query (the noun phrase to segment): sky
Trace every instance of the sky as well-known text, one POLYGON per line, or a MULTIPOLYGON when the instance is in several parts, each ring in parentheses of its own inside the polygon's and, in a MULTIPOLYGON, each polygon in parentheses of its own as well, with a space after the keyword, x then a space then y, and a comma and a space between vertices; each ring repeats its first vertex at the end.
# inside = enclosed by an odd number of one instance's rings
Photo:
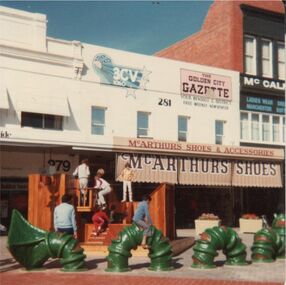
POLYGON ((133 52, 150 55, 171 45, 195 33, 200 30, 209 8, 213 1, 193 0, 194 1, 1 1, 0 5, 36 13, 42 13, 47 15, 48 23, 47 35, 50 37, 67 40, 76 40, 87 43, 133 52))

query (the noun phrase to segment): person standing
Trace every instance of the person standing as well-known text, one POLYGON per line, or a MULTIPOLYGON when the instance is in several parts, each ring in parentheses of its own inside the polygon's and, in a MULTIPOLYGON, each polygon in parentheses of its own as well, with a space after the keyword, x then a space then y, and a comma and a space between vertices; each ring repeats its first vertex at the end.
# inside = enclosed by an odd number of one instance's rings
POLYGON ((95 184, 94 188, 99 190, 98 195, 98 206, 102 208, 102 209, 106 209, 106 203, 105 198, 104 196, 108 194, 112 191, 112 189, 107 181, 102 178, 103 177, 105 173, 104 168, 103 170, 102 168, 97 170, 97 173, 94 179, 95 184))
POLYGON ((138 206, 132 220, 138 227, 143 229, 143 238, 141 244, 141 246, 145 249, 150 248, 147 244, 147 237, 151 236, 152 232, 151 228, 152 222, 151 217, 149 211, 149 204, 152 198, 148 195, 143 195, 142 200, 138 205, 138 206))
POLYGON ((72 200, 72 196, 67 194, 64 194, 61 199, 62 203, 54 208, 54 227, 55 231, 63 233, 67 233, 73 235, 75 239, 76 237, 77 239, 77 228, 75 215, 75 211, 73 205, 71 205, 72 200))
POLYGON ((80 205, 81 205, 85 206, 87 198, 87 193, 88 179, 90 175, 90 170, 88 164, 88 159, 84 159, 80 162, 82 163, 77 167, 73 173, 73 176, 78 176, 79 181, 80 195, 80 205))
POLYGON ((123 198, 121 202, 126 202, 127 190, 129 193, 129 202, 133 202, 133 198, 132 187, 131 183, 134 175, 134 171, 131 168, 131 167, 130 163, 127 162, 119 177, 122 178, 123 182, 123 198))

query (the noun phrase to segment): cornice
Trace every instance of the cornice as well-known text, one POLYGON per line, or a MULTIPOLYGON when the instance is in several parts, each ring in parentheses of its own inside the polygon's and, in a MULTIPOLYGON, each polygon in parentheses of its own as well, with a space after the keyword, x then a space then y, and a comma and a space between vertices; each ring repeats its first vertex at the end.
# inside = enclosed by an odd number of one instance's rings
POLYGON ((38 51, 36 50, 27 49, 11 46, 4 44, 0 42, 0 55, 14 58, 37 62, 62 66, 71 67, 79 66, 80 68, 83 64, 83 59, 81 58, 74 57, 61 55, 38 51))

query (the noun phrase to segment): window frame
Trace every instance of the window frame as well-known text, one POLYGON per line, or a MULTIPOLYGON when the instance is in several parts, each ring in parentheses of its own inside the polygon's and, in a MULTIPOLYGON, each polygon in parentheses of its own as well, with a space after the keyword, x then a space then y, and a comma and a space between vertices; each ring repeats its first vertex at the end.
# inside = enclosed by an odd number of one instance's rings
POLYGON ((107 108, 106 107, 96 106, 92 106, 91 113, 91 134, 94 135, 105 135, 106 119, 106 112, 107 108), (93 113, 97 110, 103 111, 103 115, 104 115, 102 123, 94 122, 93 119, 93 113), (97 133, 92 131, 97 129, 95 128, 98 127, 102 128, 102 133, 97 133))
POLYGON ((260 44, 261 54, 261 59, 260 57, 261 65, 261 76, 267 78, 273 78, 273 63, 274 65, 273 58, 273 41, 272 41, 269 39, 265 38, 261 38, 260 44), (269 58, 264 58, 263 53, 263 43, 267 43, 265 42, 269 43, 269 58), (264 74, 263 63, 264 60, 269 60, 269 74, 265 73, 264 74))
POLYGON ((277 45, 277 78, 280 80, 285 80, 285 46, 283 42, 279 42, 278 40, 277 45), (282 60, 280 62, 279 57, 279 47, 282 47, 284 52, 284 56, 282 56, 282 60), (280 63, 284 64, 283 65, 283 69, 282 67, 283 72, 282 76, 279 71, 280 71, 279 64, 280 63))
POLYGON ((244 35, 244 70, 246 74, 253 75, 257 75, 257 50, 256 52, 257 46, 257 41, 255 37, 250 35, 244 35), (252 51, 253 49, 253 55, 248 55, 247 53, 246 44, 248 39, 251 39, 253 44, 252 51), (252 58, 253 70, 249 71, 247 71, 247 58, 252 58))
POLYGON ((218 145, 222 145, 224 144, 225 130, 225 125, 226 121, 222 120, 215 120, 215 144, 218 145), (222 129, 222 134, 219 134, 217 131, 217 124, 220 123, 221 123, 222 129))
POLYGON ((151 113, 146 111, 137 111, 137 120, 136 124, 137 130, 137 136, 138 138, 143 137, 149 137, 150 133, 150 117, 151 113), (139 115, 146 115, 147 121, 147 127, 145 126, 139 126, 139 115), (145 133, 141 133, 142 130, 146 132, 145 133))
MULTIPOLYGON (((28 127, 37 129, 50 130, 62 131, 63 129, 63 116, 59 115, 47 114, 40 113, 28 112, 21 111, 21 127, 28 127), (53 119, 53 121, 54 126, 56 126, 57 124, 61 125, 59 127, 47 127, 48 124, 48 118, 53 119), (35 123, 33 126, 32 121, 33 117, 38 119, 41 125, 42 126, 35 126, 35 123), (25 123, 28 122, 29 122, 30 120, 31 124, 25 123)), ((52 120, 49 120, 51 122, 52 120)))
POLYGON ((188 122, 189 118, 188 116, 178 115, 177 120, 177 124, 178 134, 177 132, 178 138, 177 136, 178 141, 181 141, 186 142, 188 139, 188 124, 189 126, 188 122), (184 130, 180 130, 180 119, 184 119, 186 124, 186 129, 184 130), (183 137, 180 136, 183 135, 183 137))
POLYGON ((283 115, 268 113, 257 112, 245 111, 240 111, 240 125, 242 124, 242 119, 241 121, 242 114, 247 114, 248 121, 244 123, 248 124, 248 138, 242 136, 241 126, 240 129, 240 141, 247 143, 257 143, 266 144, 281 145, 285 144, 285 125, 283 128, 283 122, 285 122, 285 116, 283 115), (266 115, 269 119, 268 123, 268 130, 269 140, 264 139, 263 128, 264 128, 263 123, 264 125, 263 119, 266 115), (258 122, 255 128, 258 132, 259 139, 255 139, 253 135, 253 125, 252 119, 253 115, 258 116, 258 122), (276 139, 273 138, 276 133, 276 139), (274 125, 274 120, 276 122, 274 125), (273 130, 275 126, 275 131, 273 130))

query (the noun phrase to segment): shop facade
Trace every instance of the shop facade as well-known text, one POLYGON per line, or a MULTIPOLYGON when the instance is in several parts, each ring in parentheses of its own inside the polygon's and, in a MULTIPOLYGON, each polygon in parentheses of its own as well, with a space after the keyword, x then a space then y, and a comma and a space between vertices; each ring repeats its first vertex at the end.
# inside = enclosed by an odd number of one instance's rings
MULTIPOLYGON (((239 187, 245 188, 256 187, 258 183, 277 189, 282 187, 281 173, 284 154, 282 150, 240 146, 240 114, 239 105, 240 83, 239 72, 131 53, 83 43, 46 37, 46 16, 0 7, 0 22, 7 27, 7 33, 1 34, 0 43, 0 56, 1 98, 0 102, 1 164, 1 201, 7 210, 0 214, 8 219, 12 208, 27 209, 26 201, 14 198, 18 189, 23 197, 27 196, 28 175, 34 173, 49 175, 57 173, 71 174, 82 158, 89 158, 91 173, 90 185, 94 184, 92 177, 100 166, 106 170, 106 177, 120 194, 123 185, 117 179, 119 171, 127 160, 131 160, 137 176, 134 184, 137 200, 141 198, 140 193, 152 191, 160 183, 175 184, 177 199, 186 201, 185 209, 195 196, 203 202, 194 211, 221 209, 223 205, 218 206, 217 197, 209 193, 218 192, 230 210, 233 206, 233 195, 229 196, 230 190, 239 187), (208 194, 207 199, 201 195, 200 189, 208 194), (194 193, 186 200, 190 192, 194 193)), ((183 214, 179 201, 175 212, 185 218, 181 225, 187 227, 191 216, 183 214)), ((230 217, 228 211, 222 211, 228 224, 230 217)))
MULTIPOLYGON (((201 30, 197 33, 156 53, 160 57, 214 66, 238 71, 240 75, 240 146, 285 149, 285 65, 284 4, 280 1, 251 1, 244 0, 226 2, 214 1, 209 10, 201 30), (216 51, 214 57, 212 51, 216 51)), ((260 214, 266 214, 271 221, 273 213, 285 211, 285 190, 283 185, 280 192, 271 188, 259 187, 249 187, 249 192, 241 189, 235 189, 235 200, 238 204, 242 213, 249 212, 260 214), (267 200, 264 213, 263 208, 257 206, 267 200)), ((285 174, 282 170, 282 181, 285 181, 285 174)))

